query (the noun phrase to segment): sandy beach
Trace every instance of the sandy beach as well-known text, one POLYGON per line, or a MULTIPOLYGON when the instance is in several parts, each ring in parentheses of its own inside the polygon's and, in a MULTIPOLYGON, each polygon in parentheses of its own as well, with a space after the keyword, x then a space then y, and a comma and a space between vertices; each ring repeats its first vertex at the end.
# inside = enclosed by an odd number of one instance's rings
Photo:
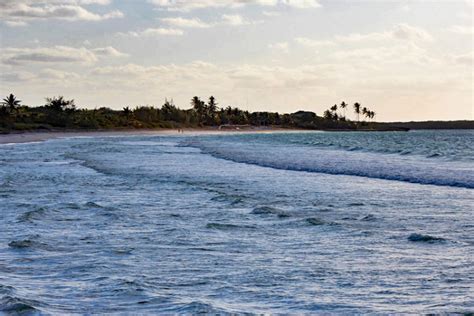
POLYGON ((291 129, 268 128, 260 129, 232 130, 204 129, 186 128, 184 129, 150 129, 136 130, 84 131, 40 131, 14 132, 7 134, 0 134, 0 144, 6 144, 27 143, 45 141, 51 139, 75 137, 92 137, 99 136, 103 137, 112 136, 134 136, 147 135, 151 136, 156 135, 164 135, 168 136, 177 135, 201 135, 218 134, 241 133, 252 133, 297 132, 301 132, 301 130, 291 129))
POLYGON ((170 129, 163 129, 161 130, 137 130, 93 131, 50 131, 42 132, 38 131, 20 132, 15 132, 0 135, 0 144, 19 143, 23 143, 36 142, 59 138, 76 137, 112 136, 127 135, 167 135, 178 134, 178 130, 170 129))

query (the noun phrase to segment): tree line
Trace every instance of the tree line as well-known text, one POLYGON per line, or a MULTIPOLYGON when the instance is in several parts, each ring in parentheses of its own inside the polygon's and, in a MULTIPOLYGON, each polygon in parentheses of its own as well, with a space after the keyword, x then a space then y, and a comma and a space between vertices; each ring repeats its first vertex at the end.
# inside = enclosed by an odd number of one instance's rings
MULTIPOLYGON (((275 112, 251 112, 230 106, 220 107, 214 95, 203 101, 198 95, 192 98, 190 103, 191 109, 179 109, 172 100, 166 100, 161 107, 147 106, 125 107, 121 110, 115 110, 104 107, 93 109, 78 108, 73 99, 67 99, 62 96, 46 98, 46 104, 34 107, 22 105, 20 100, 11 93, 2 102, 0 108, 0 129, 4 131, 13 130, 56 129, 99 129, 142 128, 223 127, 237 125, 246 125, 250 127, 272 127, 314 129, 336 129, 351 130, 370 127, 369 122, 352 121, 346 118, 346 112, 347 104, 343 101, 340 106, 335 105, 325 112, 322 118, 313 112, 301 111, 289 114, 282 114, 275 112), (338 113, 338 109, 343 110, 343 113, 338 113)), ((368 118, 373 118, 376 113, 365 108, 361 108, 360 103, 355 103, 354 107, 357 115, 361 113, 368 118)))
MULTIPOLYGON (((344 100, 339 106, 335 104, 323 113, 324 118, 331 120, 339 121, 347 121, 346 114, 346 110, 349 106, 344 100), (338 113, 338 108, 343 110, 343 113, 338 113)), ((360 115, 370 120, 374 119, 376 115, 375 112, 366 107, 362 107, 360 103, 357 102, 353 104, 353 110, 357 117, 357 122, 360 122, 360 115)))

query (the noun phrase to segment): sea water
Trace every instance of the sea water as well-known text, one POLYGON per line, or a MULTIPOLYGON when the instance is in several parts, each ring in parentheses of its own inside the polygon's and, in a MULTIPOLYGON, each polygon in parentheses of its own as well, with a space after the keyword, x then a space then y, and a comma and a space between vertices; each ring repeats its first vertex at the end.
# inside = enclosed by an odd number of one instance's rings
POLYGON ((0 313, 54 314, 151 313, 449 313, 474 312, 474 133, 470 131, 415 131, 411 132, 329 133, 318 132, 203 135, 98 137, 57 139, 39 143, 0 146, 0 313))

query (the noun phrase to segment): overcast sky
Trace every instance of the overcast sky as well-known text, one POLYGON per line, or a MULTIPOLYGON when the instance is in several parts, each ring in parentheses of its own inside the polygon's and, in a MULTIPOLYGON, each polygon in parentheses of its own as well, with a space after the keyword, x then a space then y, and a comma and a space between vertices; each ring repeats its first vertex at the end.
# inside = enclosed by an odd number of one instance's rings
POLYGON ((254 111, 261 110, 288 112, 311 110, 321 115, 324 109, 343 100, 349 103, 358 102, 376 111, 378 120, 473 119, 473 0, 373 0, 369 1, 349 0, 0 0, 0 74, 0 92, 2 96, 12 92, 28 105, 42 105, 46 96, 62 95, 75 99, 78 106, 90 108, 104 106, 120 109, 125 106, 148 105, 161 106, 165 98, 173 98, 178 106, 188 109, 191 97, 197 95, 203 98, 214 95, 221 106, 231 105, 254 111))

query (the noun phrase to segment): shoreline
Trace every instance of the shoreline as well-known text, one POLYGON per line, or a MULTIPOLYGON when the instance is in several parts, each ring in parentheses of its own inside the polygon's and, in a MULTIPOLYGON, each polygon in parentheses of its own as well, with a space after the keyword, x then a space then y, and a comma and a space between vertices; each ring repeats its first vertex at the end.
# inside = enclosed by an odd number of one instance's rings
POLYGON ((29 143, 46 141, 52 139, 56 139, 74 137, 98 137, 129 136, 187 136, 210 135, 218 135, 240 133, 263 133, 286 132, 301 132, 307 130, 275 128, 243 129, 241 130, 232 130, 228 129, 224 130, 200 128, 184 128, 182 129, 135 129, 113 130, 88 130, 80 131, 76 130, 54 131, 31 131, 19 132, 15 131, 7 134, 0 134, 0 145, 15 144, 29 143))

